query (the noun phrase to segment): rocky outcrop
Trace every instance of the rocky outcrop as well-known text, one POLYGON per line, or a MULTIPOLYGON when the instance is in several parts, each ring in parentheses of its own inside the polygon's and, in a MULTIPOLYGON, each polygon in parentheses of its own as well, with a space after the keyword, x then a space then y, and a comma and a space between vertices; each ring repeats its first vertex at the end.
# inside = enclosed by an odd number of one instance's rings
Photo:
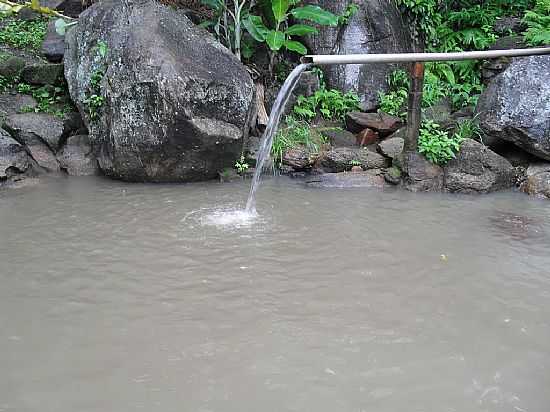
POLYGON ((45 58, 49 61, 55 63, 60 63, 63 58, 65 50, 65 43, 64 36, 57 33, 55 26, 55 22, 53 19, 48 25, 46 36, 42 44, 41 51, 45 58))
POLYGON ((54 116, 42 113, 26 113, 22 114, 14 114, 8 117, 5 122, 4 127, 11 135, 11 136, 21 144, 25 146, 32 157, 40 167, 49 172, 55 172, 60 170, 59 165, 54 153, 57 151, 62 143, 64 133, 62 121, 54 116))
POLYGON ((460 150, 455 159, 451 160, 444 168, 445 178, 445 190, 450 192, 465 193, 487 193, 514 187, 516 180, 516 173, 514 167, 504 158, 495 153, 483 145, 473 140, 469 139, 463 142, 460 150))
POLYGON ((389 158, 393 159, 399 156, 403 152, 404 146, 404 139, 399 137, 393 137, 389 138, 378 144, 378 151, 385 156, 389 158))
POLYGON ((349 131, 356 133, 358 133, 368 128, 376 132, 383 137, 388 136, 397 131, 403 124, 402 120, 398 117, 392 116, 382 112, 376 113, 350 112, 346 117, 346 126, 349 131))
POLYGON ((484 141, 491 146, 495 146, 499 140, 509 141, 528 152, 542 159, 550 160, 550 56, 535 56, 516 60, 505 71, 494 79, 480 98, 476 111, 479 117, 480 125, 487 136, 484 141))
MULTIPOLYGON (((320 33, 306 39, 307 46, 312 54, 334 54, 397 53, 410 51, 410 36, 393 1, 383 0, 308 0, 307 3, 320 6, 338 15, 342 15, 352 2, 360 8, 357 13, 350 18, 348 22, 337 27, 320 27, 320 33)), ((387 90, 386 76, 394 70, 397 66, 386 64, 371 64, 367 65, 336 65, 324 67, 326 81, 330 87, 346 91, 354 91, 359 95, 363 109, 368 110, 374 109, 378 104, 378 92, 387 90)))
POLYGON ((531 195, 550 199, 550 163, 544 163, 540 162, 529 166, 526 172, 527 177, 526 180, 522 186, 523 191, 531 195))
POLYGON ((389 163, 386 158, 379 154, 363 148, 343 148, 334 148, 325 153, 320 162, 322 169, 327 172, 337 173, 351 170, 353 166, 359 166, 365 170, 368 169, 378 169, 388 167, 389 163))
POLYGON ((242 136, 253 94, 253 83, 246 69, 235 57, 204 30, 196 26, 181 13, 151 0, 104 0, 87 9, 81 16, 77 27, 69 31, 66 39, 65 72, 71 95, 84 117, 90 132, 90 140, 102 170, 108 176, 129 181, 178 182, 196 181, 215 178, 220 170, 233 166, 242 149, 242 136), (92 117, 86 100, 95 86, 91 83, 92 76, 99 72, 103 76, 96 88, 105 101, 92 117), (104 57, 98 48, 102 41, 108 46, 104 57))
POLYGON ((443 169, 439 166, 431 163, 423 156, 416 152, 407 152, 396 159, 396 165, 405 172, 405 185, 408 190, 415 192, 435 192, 442 191, 444 184, 444 174, 443 169))
POLYGON ((314 176, 307 179, 306 183, 308 187, 323 188, 382 188, 389 186, 385 180, 382 171, 375 169, 362 172, 344 173, 330 173, 314 176))

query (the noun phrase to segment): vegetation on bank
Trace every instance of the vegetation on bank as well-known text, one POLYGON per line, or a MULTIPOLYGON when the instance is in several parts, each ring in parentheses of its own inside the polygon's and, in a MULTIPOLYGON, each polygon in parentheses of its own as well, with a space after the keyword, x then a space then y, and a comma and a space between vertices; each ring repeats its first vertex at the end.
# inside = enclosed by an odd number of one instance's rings
MULTIPOLYGON (((346 26, 359 7, 351 2, 341 15, 336 15, 318 6, 305 4, 299 0, 158 0, 164 3, 189 7, 200 3, 202 25, 251 69, 269 87, 283 80, 299 55, 307 54, 307 49, 301 38, 318 33, 321 26, 346 26)), ((495 29, 498 21, 505 18, 521 19, 525 43, 536 46, 550 43, 550 0, 410 0, 393 0, 407 18, 416 46, 431 52, 451 52, 488 49, 501 37, 514 33, 495 29)), ((314 150, 324 143, 311 136, 311 125, 321 120, 341 122, 349 112, 359 108, 359 99, 355 94, 329 89, 321 78, 321 88, 311 96, 299 96, 286 124, 276 138, 273 155, 281 161, 283 150, 300 145, 314 150)), ((425 85, 422 107, 427 108, 446 98, 450 100, 455 110, 474 105, 484 88, 480 60, 467 62, 431 63, 426 65, 425 85)), ((475 119, 457 124, 455 131, 444 130, 434 122, 423 122, 418 150, 434 163, 442 164, 452 158, 465 138, 474 137, 480 138, 475 119)), ((35 50, 40 46, 46 31, 47 19, 38 19, 33 21, 9 21, 0 27, 0 42, 11 47, 35 50)), ((388 77, 390 91, 380 94, 380 110, 405 119, 409 80, 406 71, 397 70, 388 77)), ((16 87, 18 91, 32 95, 39 101, 37 110, 50 112, 59 101, 62 90, 59 86, 37 88, 19 83, 17 79, 0 78, 0 87, 6 89, 16 87)), ((97 118, 104 103, 100 88, 104 70, 100 67, 92 76, 86 102, 92 119, 97 118)), ((7 0, 0 0, 0 9, 12 13, 26 7, 45 15, 55 15, 59 17, 59 13, 42 6, 38 0, 32 0, 23 5, 7 0)), ((62 32, 68 23, 62 23, 58 27, 62 32)))

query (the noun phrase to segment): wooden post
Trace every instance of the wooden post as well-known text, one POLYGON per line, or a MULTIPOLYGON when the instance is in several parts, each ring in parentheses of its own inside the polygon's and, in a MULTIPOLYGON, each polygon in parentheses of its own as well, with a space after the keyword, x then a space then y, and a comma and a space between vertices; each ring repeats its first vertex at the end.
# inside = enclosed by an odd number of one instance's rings
POLYGON ((405 144, 405 152, 417 152, 419 134, 422 118, 422 101, 424 81, 424 63, 416 62, 411 65, 410 80, 410 86, 408 102, 408 109, 407 126, 405 144))

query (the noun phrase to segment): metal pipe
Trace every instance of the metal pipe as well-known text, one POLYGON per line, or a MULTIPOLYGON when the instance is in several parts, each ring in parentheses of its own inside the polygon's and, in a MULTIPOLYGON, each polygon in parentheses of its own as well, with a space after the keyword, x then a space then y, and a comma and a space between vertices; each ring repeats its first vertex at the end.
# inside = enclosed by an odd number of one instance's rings
POLYGON ((490 59, 502 57, 516 57, 536 55, 550 55, 550 47, 542 48, 517 49, 505 50, 477 51, 447 53, 412 53, 390 54, 361 54, 339 55, 310 55, 302 57, 302 63, 321 65, 354 64, 383 63, 422 62, 441 61, 456 61, 480 59, 490 59))

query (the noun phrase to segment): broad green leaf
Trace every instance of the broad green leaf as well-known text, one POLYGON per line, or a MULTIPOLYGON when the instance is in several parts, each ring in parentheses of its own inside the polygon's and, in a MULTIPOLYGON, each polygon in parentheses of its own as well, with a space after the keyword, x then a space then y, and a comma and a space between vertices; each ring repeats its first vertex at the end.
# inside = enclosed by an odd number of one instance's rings
POLYGON ((284 44, 287 49, 298 53, 303 55, 307 54, 307 48, 301 43, 297 41, 289 40, 287 40, 284 44))
POLYGON ((303 36, 309 34, 314 34, 318 33, 318 30, 314 27, 302 24, 295 24, 297 25, 290 26, 285 32, 289 35, 303 36))
POLYGON ((277 22, 280 23, 286 20, 286 14, 290 5, 289 0, 273 0, 272 3, 272 8, 274 16, 277 22))
POLYGON ((295 8, 296 9, 291 10, 291 14, 296 18, 302 20, 306 20, 314 22, 321 25, 336 26, 338 25, 338 17, 332 13, 323 9, 319 6, 307 5, 307 6, 295 8))
POLYGON ((272 51, 277 51, 281 49, 285 42, 285 34, 282 32, 278 31, 270 30, 266 37, 266 41, 268 45, 272 51))
POLYGON ((264 42, 268 33, 269 33, 269 29, 264 25, 261 17, 256 15, 250 15, 245 18, 242 23, 245 28, 248 32, 256 41, 260 42, 264 42))

